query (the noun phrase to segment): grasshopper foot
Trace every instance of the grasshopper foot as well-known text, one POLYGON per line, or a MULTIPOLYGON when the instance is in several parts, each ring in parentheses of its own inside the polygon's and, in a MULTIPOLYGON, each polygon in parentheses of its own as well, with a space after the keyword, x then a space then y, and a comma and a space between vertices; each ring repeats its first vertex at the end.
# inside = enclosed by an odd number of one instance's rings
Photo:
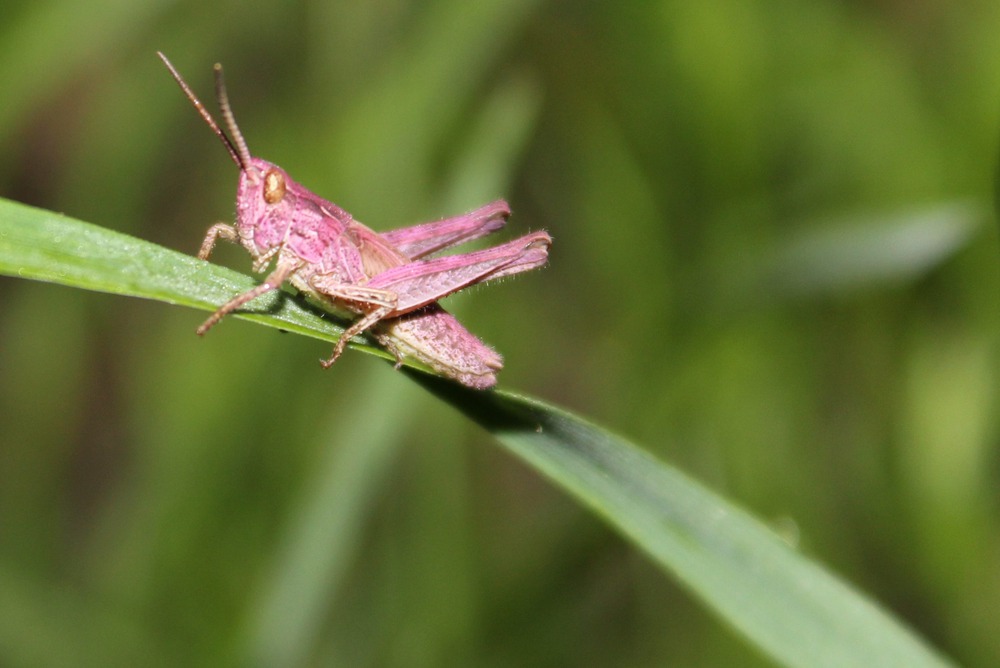
POLYGON ((331 367, 341 355, 344 351, 349 340, 349 338, 341 338, 335 346, 332 355, 328 358, 319 362, 324 369, 327 369, 331 367))

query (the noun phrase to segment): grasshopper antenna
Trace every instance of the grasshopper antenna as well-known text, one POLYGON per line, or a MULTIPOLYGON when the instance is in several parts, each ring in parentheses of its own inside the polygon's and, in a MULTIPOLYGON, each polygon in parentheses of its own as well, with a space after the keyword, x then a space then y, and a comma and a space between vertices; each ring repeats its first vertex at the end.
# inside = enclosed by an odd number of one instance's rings
POLYGON ((243 136, 239 129, 230 105, 223 77, 223 69, 221 64, 216 63, 214 67, 217 99, 220 109, 229 131, 235 141, 238 155, 242 166, 250 165, 251 157, 247 145, 243 136))
POLYGON ((230 139, 220 128, 209 112, 200 101, 172 64, 163 53, 158 51, 157 54, 168 69, 189 100, 212 130, 220 139, 234 161, 242 170, 246 170, 250 162, 249 152, 232 116, 221 80, 221 66, 217 65, 216 70, 217 90, 221 86, 220 105, 224 109, 223 113, 231 132, 235 129, 235 134, 238 140, 239 152, 230 139), (226 102, 223 107, 223 98, 226 102))

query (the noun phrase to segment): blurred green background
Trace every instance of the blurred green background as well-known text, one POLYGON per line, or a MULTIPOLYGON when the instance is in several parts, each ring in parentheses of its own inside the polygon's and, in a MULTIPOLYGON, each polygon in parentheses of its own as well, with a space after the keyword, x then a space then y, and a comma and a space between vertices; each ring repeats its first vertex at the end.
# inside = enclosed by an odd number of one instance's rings
MULTIPOLYGON (((456 214, 503 195, 515 210, 504 238, 545 227, 556 239, 548 269, 447 301, 467 326, 507 356, 501 384, 552 400, 623 433, 765 519, 805 551, 875 597, 946 653, 968 666, 1000 664, 1000 470, 997 411, 998 247, 993 208, 1000 114, 1000 6, 996 2, 723 0, 639 2, 437 1, 213 3, 7 0, 0 14, 0 194, 194 254, 209 224, 233 218, 236 169, 154 56, 162 49, 206 102, 212 101, 212 63, 224 63, 234 109, 251 149, 378 230, 456 214)), ((0 299, 0 664, 13 666, 218 665, 522 666, 771 665, 621 538, 491 443, 490 438, 376 358, 349 352, 327 373, 317 365, 328 345, 230 319, 202 340, 193 334, 205 313, 3 277, 0 299)), ((214 260, 250 272, 245 252, 227 245, 214 260)))

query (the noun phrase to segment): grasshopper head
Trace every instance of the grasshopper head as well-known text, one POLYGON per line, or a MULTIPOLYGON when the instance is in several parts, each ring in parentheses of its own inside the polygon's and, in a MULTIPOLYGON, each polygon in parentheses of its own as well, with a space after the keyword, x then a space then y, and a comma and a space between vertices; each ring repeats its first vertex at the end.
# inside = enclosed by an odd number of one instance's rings
POLYGON ((277 226, 273 223, 280 221, 282 210, 289 205, 285 200, 291 183, 283 170, 267 161, 252 157, 232 111, 225 85, 221 65, 216 64, 214 68, 217 100, 228 134, 222 129, 163 53, 157 53, 191 103, 223 144, 241 171, 237 195, 238 228, 241 237, 254 254, 265 252, 272 247, 267 237, 277 226))
POLYGON ((284 170, 274 164, 259 158, 251 158, 245 167, 241 169, 237 192, 237 226, 240 230, 241 237, 255 239, 259 251, 263 252, 280 243, 284 235, 284 228, 291 215, 289 209, 294 207, 294 185, 284 170), (269 239, 274 236, 273 244, 269 239))

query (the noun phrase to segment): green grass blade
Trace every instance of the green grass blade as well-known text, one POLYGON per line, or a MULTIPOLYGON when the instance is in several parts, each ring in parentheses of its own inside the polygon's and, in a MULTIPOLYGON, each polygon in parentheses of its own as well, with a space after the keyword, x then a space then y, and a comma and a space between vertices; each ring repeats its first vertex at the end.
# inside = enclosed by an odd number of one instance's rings
MULTIPOLYGON (((50 212, 0 198, 0 274, 48 282, 102 292, 151 299, 211 311, 235 295, 259 284, 253 277, 136 238, 50 212)), ((275 292, 261 297, 233 316, 328 341, 336 341, 343 330, 329 315, 320 313, 298 298, 283 292, 275 292)), ((389 354, 359 343, 358 348, 389 359, 389 354)))
POLYGON ((531 398, 508 392, 477 393, 437 378, 414 374, 418 381, 495 435, 505 447, 596 512, 766 652, 786 665, 807 667, 880 666, 944 666, 949 664, 872 602, 787 545, 759 521, 631 443, 565 411, 531 398))
MULTIPOLYGON (((635 446, 575 416, 531 398, 505 392, 477 392, 428 374, 413 374, 418 381, 494 434, 506 447, 602 517, 688 587, 696 595, 767 654, 790 666, 940 666, 949 665, 914 635, 864 597, 785 544, 758 521, 635 446)), ((0 273, 208 309, 254 284, 252 279, 133 238, 37 209, 0 199, 0 273)), ((242 316, 279 328, 332 341, 341 330, 294 299, 276 295, 264 310, 242 316)))

